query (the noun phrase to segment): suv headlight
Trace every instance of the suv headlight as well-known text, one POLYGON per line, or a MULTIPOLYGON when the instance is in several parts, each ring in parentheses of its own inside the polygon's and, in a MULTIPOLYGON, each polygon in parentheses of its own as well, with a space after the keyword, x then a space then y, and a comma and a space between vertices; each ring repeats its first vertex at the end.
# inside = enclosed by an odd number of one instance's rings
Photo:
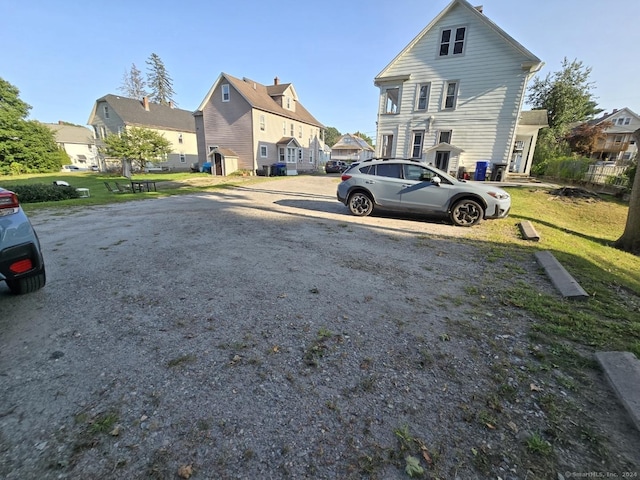
POLYGON ((491 191, 487 193, 493 197, 500 200, 504 200, 509 198, 509 194, 505 193, 507 192, 501 192, 491 191))

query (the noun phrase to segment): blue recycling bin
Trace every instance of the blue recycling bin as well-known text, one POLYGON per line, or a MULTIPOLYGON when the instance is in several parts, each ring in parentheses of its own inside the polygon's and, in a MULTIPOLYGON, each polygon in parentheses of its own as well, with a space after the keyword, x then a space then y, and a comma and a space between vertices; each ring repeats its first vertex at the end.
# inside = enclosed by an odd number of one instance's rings
POLYGON ((488 161, 478 161, 477 163, 476 161, 476 166, 474 174, 474 180, 479 181, 485 181, 486 177, 487 170, 489 166, 490 162, 488 161))
POLYGON ((276 163, 272 164, 272 172, 271 170, 272 175, 277 176, 286 176, 286 163, 276 163))

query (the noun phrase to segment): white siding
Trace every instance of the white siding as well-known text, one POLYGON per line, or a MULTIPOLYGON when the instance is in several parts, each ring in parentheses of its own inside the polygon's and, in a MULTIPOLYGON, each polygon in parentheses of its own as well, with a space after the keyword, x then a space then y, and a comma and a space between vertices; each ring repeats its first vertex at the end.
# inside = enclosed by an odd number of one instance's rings
MULTIPOLYGON (((411 136, 413 130, 427 128, 429 117, 434 117, 430 130, 426 133, 424 146, 425 150, 436 144, 438 130, 452 130, 452 144, 464 150, 460 157, 461 165, 473 168, 477 160, 488 160, 494 162, 508 162, 517 120, 522 104, 524 88, 529 75, 521 69, 521 64, 528 59, 469 11, 458 5, 446 14, 410 49, 397 59, 384 74, 385 78, 411 74, 410 80, 397 84, 401 89, 400 109, 398 115, 387 115, 380 113, 377 145, 381 144, 380 135, 397 127, 395 156, 407 158, 411 155, 411 136), (441 27, 467 26, 464 54, 453 57, 438 57, 441 27), (458 92, 455 110, 443 110, 446 81, 458 81, 458 92), (431 84, 427 111, 415 111, 416 96, 419 85, 427 82, 431 84)), ((381 85, 381 111, 385 85, 381 85)))

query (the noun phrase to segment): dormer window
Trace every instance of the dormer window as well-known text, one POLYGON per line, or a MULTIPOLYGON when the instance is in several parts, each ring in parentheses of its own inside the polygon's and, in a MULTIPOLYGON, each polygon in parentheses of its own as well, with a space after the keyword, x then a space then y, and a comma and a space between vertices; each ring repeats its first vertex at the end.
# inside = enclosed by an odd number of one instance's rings
POLYGON ((457 27, 455 28, 451 28, 443 29, 441 33, 440 47, 439 56, 441 57, 446 56, 459 55, 464 53, 465 40, 466 34, 466 27, 457 27))
POLYGON ((286 97, 286 107, 287 109, 291 109, 291 99, 290 97, 286 97))

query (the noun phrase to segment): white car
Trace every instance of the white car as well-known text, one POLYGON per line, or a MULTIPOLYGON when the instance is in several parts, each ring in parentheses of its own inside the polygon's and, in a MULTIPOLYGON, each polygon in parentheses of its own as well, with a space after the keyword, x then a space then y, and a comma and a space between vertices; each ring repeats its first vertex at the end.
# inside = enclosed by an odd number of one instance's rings
POLYGON ((337 198, 348 207, 353 215, 364 216, 371 214, 375 208, 406 212, 422 213, 433 215, 447 215, 455 225, 468 227, 476 224, 485 219, 506 218, 511 208, 510 195, 505 191, 493 185, 456 179, 445 172, 422 163, 406 160, 375 160, 362 162, 350 168, 341 175, 342 182, 338 185, 337 198))

